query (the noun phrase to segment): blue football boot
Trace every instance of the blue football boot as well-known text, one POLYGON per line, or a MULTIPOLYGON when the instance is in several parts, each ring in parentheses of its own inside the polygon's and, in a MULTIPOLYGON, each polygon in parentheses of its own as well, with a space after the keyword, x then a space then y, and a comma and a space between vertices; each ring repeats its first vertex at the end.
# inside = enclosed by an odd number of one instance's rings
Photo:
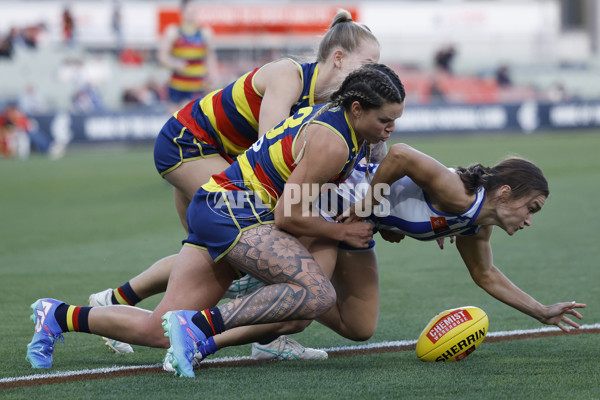
POLYGON ((55 312, 57 307, 64 303, 54 299, 47 298, 45 299, 40 299, 31 305, 33 312, 31 318, 35 324, 35 331, 32 340, 27 347, 27 354, 26 358, 31 364, 33 368, 51 368, 53 361, 53 353, 57 339, 64 343, 64 339, 62 335, 62 330, 55 318, 55 312))
POLYGON ((194 356, 198 350, 198 344, 206 340, 204 333, 192 322, 192 318, 198 311, 191 311, 179 310, 177 311, 170 311, 162 316, 163 321, 162 325, 165 332, 165 336, 169 337, 171 346, 168 350, 168 357, 171 365, 175 370, 175 376, 194 378, 193 366, 194 356))

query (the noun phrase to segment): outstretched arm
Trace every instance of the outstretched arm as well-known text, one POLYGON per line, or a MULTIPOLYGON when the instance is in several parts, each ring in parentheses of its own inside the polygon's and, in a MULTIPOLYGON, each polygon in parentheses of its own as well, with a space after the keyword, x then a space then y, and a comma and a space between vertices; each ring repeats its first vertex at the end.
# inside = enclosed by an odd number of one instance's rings
POLYGON ((557 326, 567 333, 569 329, 565 324, 575 328, 580 326, 566 315, 572 315, 581 320, 582 316, 575 308, 583 308, 587 305, 575 301, 558 303, 547 306, 542 304, 516 286, 493 264, 492 252, 489 240, 492 232, 492 226, 483 226, 477 235, 457 238, 456 245, 474 281, 487 292, 497 299, 534 318, 545 324, 557 326))

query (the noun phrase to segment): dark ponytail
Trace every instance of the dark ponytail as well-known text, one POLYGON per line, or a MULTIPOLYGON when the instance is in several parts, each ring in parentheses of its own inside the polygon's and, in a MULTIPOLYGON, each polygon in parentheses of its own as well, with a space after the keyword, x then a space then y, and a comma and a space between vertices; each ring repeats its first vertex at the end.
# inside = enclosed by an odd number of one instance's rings
POLYGON ((536 192, 548 197, 549 193, 548 183, 540 168, 530 161, 517 157, 511 157, 502 161, 493 167, 485 167, 480 164, 474 164, 467 167, 457 167, 456 169, 468 193, 474 194, 480 186, 483 186, 488 193, 504 185, 508 185, 511 189, 512 197, 516 199, 524 197, 536 192))

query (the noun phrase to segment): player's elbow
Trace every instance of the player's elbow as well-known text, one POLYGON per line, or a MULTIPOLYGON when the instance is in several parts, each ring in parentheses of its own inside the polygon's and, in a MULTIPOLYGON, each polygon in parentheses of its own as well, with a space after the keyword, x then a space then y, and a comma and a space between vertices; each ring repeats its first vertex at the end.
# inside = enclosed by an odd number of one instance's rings
POLYGON ((293 212, 285 212, 285 207, 277 207, 275 211, 275 216, 274 221, 276 227, 289 233, 293 235, 300 236, 303 234, 301 227, 302 225, 302 218, 298 218, 293 212))
POLYGON ((470 273, 471 277, 476 284, 483 289, 487 291, 489 287, 491 287, 494 281, 493 276, 490 269, 478 268, 471 268, 470 273))
POLYGON ((294 234, 294 225, 293 218, 282 213, 276 212, 275 215, 274 222, 276 227, 289 233, 294 234))

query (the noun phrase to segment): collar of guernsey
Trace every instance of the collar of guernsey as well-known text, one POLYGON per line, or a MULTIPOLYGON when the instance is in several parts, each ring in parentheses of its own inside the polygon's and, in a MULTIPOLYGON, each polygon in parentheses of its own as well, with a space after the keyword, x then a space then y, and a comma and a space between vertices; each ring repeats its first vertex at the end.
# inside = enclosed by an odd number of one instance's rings
MULTIPOLYGON (((316 106, 303 108, 291 117, 282 122, 271 130, 249 148, 245 153, 241 154, 231 166, 221 173, 213 176, 208 183, 201 187, 208 192, 217 192, 241 190, 252 191, 265 205, 274 208, 286 182, 302 156, 294 157, 293 150, 296 140, 304 140, 304 135, 301 135, 302 129, 313 116, 325 105, 321 104, 316 106)), ((327 127, 335 134, 342 138, 348 150, 348 157, 345 164, 336 176, 332 177, 329 182, 337 185, 342 182, 348 177, 358 158, 360 151, 356 135, 350 124, 343 108, 335 107, 317 117, 313 122, 327 127)))
POLYGON ((302 91, 296 104, 291 107, 290 114, 291 115, 295 114, 299 109, 306 107, 315 105, 315 91, 316 83, 319 71, 318 67, 318 63, 309 63, 299 64, 292 60, 298 67, 301 75, 302 83, 302 91))

